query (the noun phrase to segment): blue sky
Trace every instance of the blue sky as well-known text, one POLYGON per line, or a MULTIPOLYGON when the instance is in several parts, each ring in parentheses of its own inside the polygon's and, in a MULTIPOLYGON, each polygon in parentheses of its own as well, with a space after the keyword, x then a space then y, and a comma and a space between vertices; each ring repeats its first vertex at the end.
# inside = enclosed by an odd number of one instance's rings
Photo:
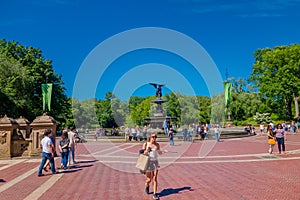
MULTIPOLYGON (((154 87, 146 83, 155 82, 166 84, 163 88, 163 94, 173 90, 190 95, 197 95, 210 96, 214 93, 222 92, 219 86, 216 86, 208 82, 220 82, 219 76, 224 80, 227 67, 230 77, 237 77, 247 78, 250 74, 254 60, 253 53, 259 48, 271 47, 296 43, 300 43, 300 33, 299 20, 300 0, 247 1, 191 0, 154 0, 150 1, 138 0, 127 1, 123 0, 102 1, 64 0, 29 0, 23 1, 13 0, 9 1, 1 1, 0 26, 0 37, 10 41, 15 40, 26 46, 31 46, 41 49, 45 58, 52 60, 56 74, 61 74, 67 90, 67 95, 82 99, 94 97, 102 99, 107 91, 114 91, 119 98, 125 99, 132 95, 149 96, 155 93, 154 87), (93 67, 84 68, 84 63, 88 63, 97 48, 104 48, 102 44, 111 41, 110 39, 127 31, 143 28, 144 27, 155 27, 175 31, 182 34, 198 43, 213 61, 219 73, 205 74, 202 70, 210 70, 207 64, 199 66, 200 72, 196 70, 191 61, 181 55, 161 49, 140 48, 125 54, 121 54, 107 66, 102 65, 103 54, 93 55, 99 59, 93 61, 93 67), (85 72, 79 69, 91 70, 87 79, 81 79, 85 72), (105 71, 95 73, 100 68, 105 71), (154 75, 149 70, 153 68, 154 75)), ((124 45, 131 46, 130 41, 125 40, 108 47, 107 52, 121 49, 124 45)), ((174 48, 180 51, 185 41, 174 41, 174 48)), ((188 55, 196 52, 188 52, 188 48, 184 50, 188 55)), ((199 56, 199 60, 208 58, 199 56)), ((166 41, 169 36, 165 36, 166 41)))

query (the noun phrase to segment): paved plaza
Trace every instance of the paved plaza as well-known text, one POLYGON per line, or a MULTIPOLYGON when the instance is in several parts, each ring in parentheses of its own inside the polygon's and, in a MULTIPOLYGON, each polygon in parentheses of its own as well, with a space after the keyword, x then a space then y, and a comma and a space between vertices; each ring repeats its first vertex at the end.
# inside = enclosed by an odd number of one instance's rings
MULTIPOLYGON (((205 199, 244 199, 300 199, 300 134, 297 135, 287 134, 286 149, 286 154, 279 154, 275 145, 275 153, 270 155, 268 151, 268 146, 266 136, 256 136, 224 140, 217 143, 211 140, 199 141, 192 143, 175 140, 175 146, 169 146, 168 142, 160 142, 162 150, 168 150, 168 153, 161 155, 159 159, 161 167, 159 171, 158 184, 159 195, 161 200, 194 199, 200 200, 205 199)), ((73 200, 80 199, 87 200, 91 199, 116 200, 137 200, 152 199, 152 195, 147 195, 144 191, 145 176, 141 174, 135 167, 138 151, 142 146, 142 142, 114 143, 99 141, 88 141, 90 142, 77 144, 76 157, 77 163, 73 165, 66 171, 59 170, 59 174, 53 175, 49 172, 44 172, 45 176, 38 177, 37 172, 41 159, 24 159, 0 160, 0 199, 18 200, 23 199, 56 199, 73 200)), ((55 158, 56 167, 60 166, 60 158, 55 158)))

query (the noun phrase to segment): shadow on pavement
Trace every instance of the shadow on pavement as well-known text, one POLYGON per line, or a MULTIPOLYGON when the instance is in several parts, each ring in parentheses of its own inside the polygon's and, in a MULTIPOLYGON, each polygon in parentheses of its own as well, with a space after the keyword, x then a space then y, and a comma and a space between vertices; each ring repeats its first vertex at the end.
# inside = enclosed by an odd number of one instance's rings
POLYGON ((77 172, 83 169, 74 169, 72 170, 66 170, 59 172, 61 174, 65 174, 77 172))
POLYGON ((99 160, 87 160, 83 161, 78 161, 75 163, 79 164, 82 163, 86 163, 97 162, 99 160))
POLYGON ((172 194, 176 194, 179 193, 184 190, 193 191, 191 188, 191 187, 184 186, 186 187, 177 188, 173 189, 175 188, 171 188, 163 189, 159 194, 160 197, 167 196, 172 194))
POLYGON ((70 169, 77 169, 91 167, 95 165, 92 164, 88 164, 90 165, 76 165, 70 166, 70 169))

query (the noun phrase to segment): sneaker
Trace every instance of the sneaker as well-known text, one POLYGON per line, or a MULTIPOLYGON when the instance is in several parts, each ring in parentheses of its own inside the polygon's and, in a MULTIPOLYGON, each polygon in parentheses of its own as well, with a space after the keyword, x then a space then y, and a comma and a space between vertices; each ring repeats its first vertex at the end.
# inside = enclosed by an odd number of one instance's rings
POLYGON ((145 190, 146 194, 150 194, 149 189, 149 185, 145 187, 145 190))
POLYGON ((44 176, 44 174, 38 174, 38 177, 44 176))
POLYGON ((53 174, 58 174, 60 173, 56 171, 51 174, 55 175, 53 174))
POLYGON ((158 196, 155 192, 153 195, 153 199, 154 199, 158 200, 159 198, 159 194, 158 196))

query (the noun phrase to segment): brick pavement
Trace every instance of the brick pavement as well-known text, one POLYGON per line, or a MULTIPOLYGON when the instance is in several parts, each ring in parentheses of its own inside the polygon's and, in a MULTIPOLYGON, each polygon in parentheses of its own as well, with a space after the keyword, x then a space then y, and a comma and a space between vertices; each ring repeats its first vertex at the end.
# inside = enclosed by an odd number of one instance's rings
MULTIPOLYGON (((161 143, 162 148, 170 152, 159 157, 161 167, 158 178, 160 195, 162 200, 185 199, 241 199, 245 200, 252 199, 300 199, 300 175, 299 171, 300 161, 300 135, 288 135, 286 145, 287 154, 278 154, 276 146, 274 155, 267 154, 268 148, 266 136, 256 136, 244 138, 227 140, 218 143, 209 140, 192 143, 175 141, 175 147, 170 147, 166 141, 161 143)), ((32 159, 0 160, 0 199, 18 200, 23 199, 109 199, 117 200, 138 199, 152 199, 152 195, 145 195, 144 190, 144 175, 139 174, 134 166, 137 158, 137 152, 141 147, 142 143, 135 142, 127 143, 112 143, 90 142, 77 145, 77 163, 68 170, 56 175, 51 175, 51 172, 45 173, 45 177, 37 177, 37 169, 41 159, 32 159)), ((60 165, 60 159, 56 157, 56 166, 60 165)))

